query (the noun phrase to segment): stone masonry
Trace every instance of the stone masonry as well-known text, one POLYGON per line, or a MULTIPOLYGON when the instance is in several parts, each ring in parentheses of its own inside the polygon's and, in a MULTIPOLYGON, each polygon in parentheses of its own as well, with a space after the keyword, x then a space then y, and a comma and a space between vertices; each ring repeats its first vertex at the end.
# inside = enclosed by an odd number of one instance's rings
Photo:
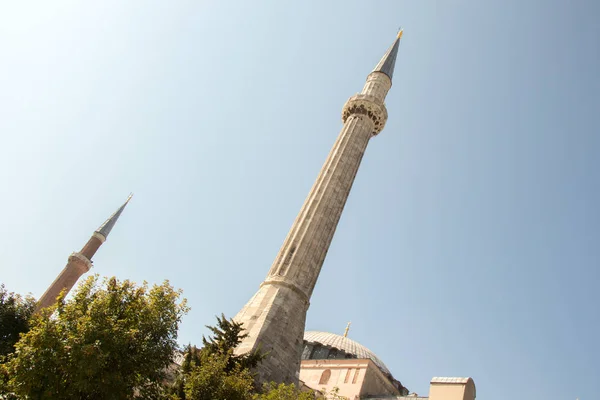
POLYGON ((298 383, 299 370, 306 316, 311 296, 369 140, 383 129, 387 119, 387 113, 384 100, 390 88, 401 33, 375 69, 368 77, 362 92, 350 98, 343 107, 342 115, 343 127, 295 221, 292 226, 266 278, 257 292, 235 317, 236 321, 242 322, 249 335, 235 351, 239 354, 258 350, 268 353, 268 358, 256 369, 259 381, 298 383))

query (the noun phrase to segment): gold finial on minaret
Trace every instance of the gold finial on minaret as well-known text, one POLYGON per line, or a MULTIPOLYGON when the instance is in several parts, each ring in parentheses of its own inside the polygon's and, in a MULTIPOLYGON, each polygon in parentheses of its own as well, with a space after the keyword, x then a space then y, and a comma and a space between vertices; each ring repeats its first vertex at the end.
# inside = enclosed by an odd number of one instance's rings
POLYGON ((400 28, 398 34, 397 33, 397 38, 400 39, 402 37, 403 33, 403 28, 400 28))
POLYGON ((348 322, 347 327, 346 325, 345 331, 343 337, 345 337, 346 338, 348 334, 351 324, 351 322, 348 322))

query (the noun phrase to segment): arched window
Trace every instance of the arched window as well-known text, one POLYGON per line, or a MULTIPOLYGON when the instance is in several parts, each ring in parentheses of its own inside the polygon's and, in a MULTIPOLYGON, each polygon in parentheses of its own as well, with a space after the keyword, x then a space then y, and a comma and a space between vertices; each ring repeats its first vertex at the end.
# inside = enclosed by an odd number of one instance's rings
POLYGON ((327 384, 329 380, 331 375, 331 371, 330 369, 326 369, 322 374, 319 383, 321 385, 325 385, 327 384))

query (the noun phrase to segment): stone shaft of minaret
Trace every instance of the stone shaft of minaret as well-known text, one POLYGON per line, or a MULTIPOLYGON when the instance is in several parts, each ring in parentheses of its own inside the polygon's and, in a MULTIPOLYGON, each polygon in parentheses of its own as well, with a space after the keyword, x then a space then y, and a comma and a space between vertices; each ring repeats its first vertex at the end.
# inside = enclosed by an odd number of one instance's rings
POLYGON ((91 269, 92 265, 92 258, 99 248, 106 240, 110 232, 133 195, 130 195, 124 204, 101 225, 92 235, 88 241, 79 252, 73 252, 68 259, 67 264, 52 284, 41 297, 37 304, 36 312, 42 309, 53 305, 60 293, 64 290, 68 294, 80 277, 91 269))
POLYGON ((265 280, 258 291, 233 319, 242 322, 248 336, 235 351, 240 354, 257 350, 268 353, 267 357, 256 369, 258 381, 268 381, 297 383, 298 379, 306 315, 312 293, 369 140, 383 129, 388 115, 383 101, 392 85, 391 81, 401 33, 377 66, 369 76, 361 93, 350 98, 343 107, 342 118, 344 125, 284 242, 265 280))

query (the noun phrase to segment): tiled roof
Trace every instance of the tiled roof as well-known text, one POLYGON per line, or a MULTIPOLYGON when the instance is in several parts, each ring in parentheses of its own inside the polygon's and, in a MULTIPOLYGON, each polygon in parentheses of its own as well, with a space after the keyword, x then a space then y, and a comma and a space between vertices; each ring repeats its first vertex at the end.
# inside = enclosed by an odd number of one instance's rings
POLYGON ((431 379, 431 383, 455 383, 466 384, 472 378, 466 377, 434 377, 431 379))
POLYGON ((309 343, 316 342, 326 346, 333 347, 343 351, 347 353, 355 355, 359 359, 370 359, 385 373, 391 375, 390 372, 382 361, 370 350, 361 344, 346 337, 328 332, 314 331, 306 331, 304 335, 304 340, 309 343))

